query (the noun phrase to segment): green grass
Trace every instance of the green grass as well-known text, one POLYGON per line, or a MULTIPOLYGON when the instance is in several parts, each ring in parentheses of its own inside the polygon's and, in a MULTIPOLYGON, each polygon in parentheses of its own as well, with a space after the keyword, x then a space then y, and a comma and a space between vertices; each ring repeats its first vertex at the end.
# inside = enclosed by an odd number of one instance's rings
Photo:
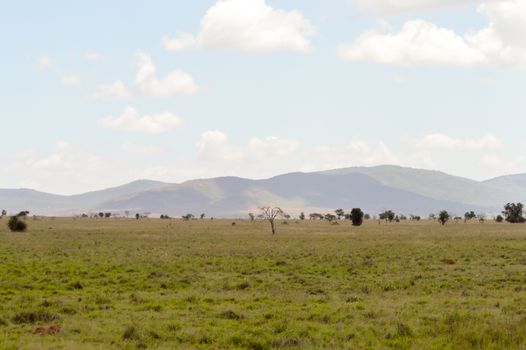
POLYGON ((230 221, 212 220, 179 221, 159 220, 28 220, 29 231, 25 233, 7 233, 4 218, 0 224, 0 349, 193 349, 526 349, 526 226, 505 224, 456 224, 418 223, 380 224, 372 221, 357 229, 348 223, 333 226, 325 222, 293 222, 278 225, 278 234, 272 237, 268 223, 239 221, 234 227, 230 221), (54 335, 33 335, 35 327, 61 325, 61 331, 54 335))

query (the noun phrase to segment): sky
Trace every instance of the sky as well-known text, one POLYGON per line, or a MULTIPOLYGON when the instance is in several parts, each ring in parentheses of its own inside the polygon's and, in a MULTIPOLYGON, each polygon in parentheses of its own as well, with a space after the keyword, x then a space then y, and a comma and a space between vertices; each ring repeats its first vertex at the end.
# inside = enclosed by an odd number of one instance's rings
POLYGON ((344 167, 389 164, 444 171, 451 174, 481 180, 512 173, 526 172, 526 69, 526 0, 192 0, 34 1, 23 0, 4 3, 0 15, 0 41, 3 47, 0 63, 0 188, 31 188, 52 193, 72 194, 114 186, 140 179, 180 182, 191 179, 224 176, 263 178, 294 171, 313 171, 344 167))

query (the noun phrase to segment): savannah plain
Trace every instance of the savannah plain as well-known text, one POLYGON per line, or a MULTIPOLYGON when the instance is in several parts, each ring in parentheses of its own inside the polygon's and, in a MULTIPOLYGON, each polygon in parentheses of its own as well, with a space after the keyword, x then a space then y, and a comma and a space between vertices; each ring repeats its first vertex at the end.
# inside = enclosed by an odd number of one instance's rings
POLYGON ((360 227, 353 227, 348 220, 333 226, 325 221, 278 221, 277 235, 272 235, 267 221, 238 221, 232 227, 232 220, 88 219, 28 220, 29 230, 23 233, 9 233, 3 218, 0 223, 0 349, 398 349, 526 349, 526 231, 523 224, 448 222, 444 227, 433 221, 390 223, 367 221, 360 227), (39 327, 47 328, 58 325, 54 334, 34 334, 39 327))

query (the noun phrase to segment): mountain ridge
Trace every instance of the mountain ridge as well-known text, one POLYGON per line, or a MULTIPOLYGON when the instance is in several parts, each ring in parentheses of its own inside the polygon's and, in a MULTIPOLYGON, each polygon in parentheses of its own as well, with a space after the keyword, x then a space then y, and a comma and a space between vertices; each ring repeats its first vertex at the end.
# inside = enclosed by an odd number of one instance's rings
POLYGON ((24 210, 40 215, 71 215, 101 211, 155 213, 177 216, 189 213, 228 217, 244 215, 264 205, 280 206, 292 214, 312 210, 333 210, 340 207, 344 208, 359 207, 371 213, 389 209, 406 214, 424 215, 444 209, 461 216, 464 210, 473 210, 479 212, 496 213, 508 202, 524 201, 526 197, 526 174, 507 175, 483 181, 478 181, 452 175, 439 171, 388 165, 371 167, 353 167, 314 172, 293 172, 257 180, 233 176, 189 180, 181 183, 173 183, 142 179, 119 186, 73 195, 60 195, 28 189, 0 189, 0 208, 13 212, 24 210))

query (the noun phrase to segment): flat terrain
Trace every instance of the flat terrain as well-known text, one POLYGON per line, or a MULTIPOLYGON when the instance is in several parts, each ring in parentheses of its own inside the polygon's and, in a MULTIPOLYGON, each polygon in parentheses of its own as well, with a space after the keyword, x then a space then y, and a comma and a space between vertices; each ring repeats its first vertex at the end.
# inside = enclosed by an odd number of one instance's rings
POLYGON ((81 220, 63 219, 34 221, 28 218, 29 232, 12 234, 5 229, 6 218, 0 221, 0 349, 194 349, 495 349, 526 349, 526 225, 486 223, 449 223, 443 227, 433 222, 386 224, 371 221, 356 229, 346 222, 336 226, 325 222, 279 222, 277 235, 271 236, 268 223, 240 221, 233 227, 231 221, 199 220, 184 222, 177 220, 81 220), (33 335, 36 328, 60 325, 60 332, 50 335, 33 335))

